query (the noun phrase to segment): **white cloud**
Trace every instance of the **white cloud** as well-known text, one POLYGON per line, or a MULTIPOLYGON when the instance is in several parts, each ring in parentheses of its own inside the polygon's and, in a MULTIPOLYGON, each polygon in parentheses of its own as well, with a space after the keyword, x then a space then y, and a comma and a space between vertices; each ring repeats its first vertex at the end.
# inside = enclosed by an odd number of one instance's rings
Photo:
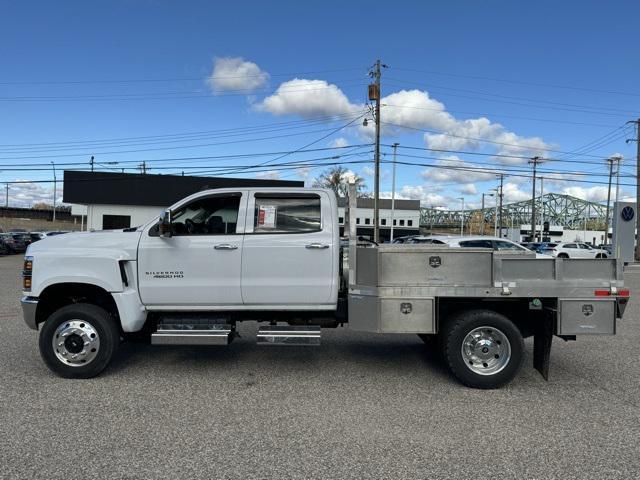
POLYGON ((213 70, 211 74, 207 79, 208 84, 214 93, 232 90, 245 90, 249 92, 265 85, 269 78, 269 74, 261 69, 257 64, 245 60, 241 57, 219 57, 214 59, 213 64, 213 70))
POLYGON ((520 185, 512 182, 504 183, 503 190, 503 201, 508 202, 516 202, 523 201, 531 199, 531 192, 520 189, 520 185))
POLYGON ((492 180, 496 178, 496 174, 480 171, 476 171, 479 167, 459 159, 457 156, 449 156, 436 161, 436 164, 443 168, 428 168, 421 173, 422 178, 433 182, 446 183, 460 183, 465 184, 473 182, 492 180))
POLYGON ((459 187, 458 190, 461 194, 470 195, 477 195, 477 189, 475 184, 473 183, 469 183, 459 187))
POLYGON ((339 137, 329 142, 328 146, 331 148, 341 148, 349 146, 349 144, 348 140, 342 137, 339 137))
POLYGON ((269 170, 269 171, 260 172, 256 173, 256 178, 263 179, 279 179, 281 174, 277 171, 273 170, 269 170))
MULTIPOLYGON (((608 186, 597 186, 589 187, 571 186, 563 189, 561 193, 579 198, 584 200, 596 202, 607 201, 608 186)), ((615 188, 612 188, 612 200, 615 195, 615 188)))
POLYGON ((366 166, 362 168, 362 174, 365 176, 369 177, 373 177, 375 173, 375 172, 374 168, 367 166, 366 166))
MULTIPOLYGON (((9 185, 9 202, 10 206, 27 208, 41 202, 53 205, 53 187, 52 185, 29 182, 27 183, 14 183, 9 185)), ((61 205, 63 195, 60 181, 56 192, 57 196, 56 201, 56 205, 61 205)), ((24 182, 24 179, 17 179, 16 181, 24 182)))
POLYGON ((339 115, 357 111, 359 107, 350 103, 346 95, 335 85, 322 80, 295 79, 280 84, 275 93, 265 98, 261 103, 257 104, 256 108, 266 111, 275 115, 297 115, 304 117, 339 115))
MULTIPOLYGON (((407 199, 420 200, 422 204, 429 206, 433 205, 443 207, 453 200, 449 197, 443 196, 433 191, 433 189, 427 186, 415 185, 405 185, 395 192, 395 199, 407 199)), ((380 193, 380 198, 391 198, 391 191, 384 191, 380 193)))

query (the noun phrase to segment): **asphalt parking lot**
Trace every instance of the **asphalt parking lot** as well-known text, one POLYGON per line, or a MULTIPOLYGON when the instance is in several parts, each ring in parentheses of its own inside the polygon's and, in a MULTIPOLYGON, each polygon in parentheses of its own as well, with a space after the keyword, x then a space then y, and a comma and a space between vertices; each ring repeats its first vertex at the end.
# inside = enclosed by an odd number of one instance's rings
POLYGON ((532 342, 527 342, 528 359, 517 380, 497 392, 466 389, 450 377, 438 360, 416 336, 375 336, 341 329, 324 333, 320 348, 255 346, 255 325, 241 326, 242 337, 228 347, 198 348, 123 344, 116 361, 100 377, 90 380, 63 380, 50 373, 39 358, 36 333, 24 326, 19 305, 21 256, 0 257, 0 478, 412 478, 640 478, 640 310, 638 304, 640 268, 625 275, 633 297, 616 336, 583 339, 572 343, 554 342, 550 382, 545 382, 531 366, 532 342))

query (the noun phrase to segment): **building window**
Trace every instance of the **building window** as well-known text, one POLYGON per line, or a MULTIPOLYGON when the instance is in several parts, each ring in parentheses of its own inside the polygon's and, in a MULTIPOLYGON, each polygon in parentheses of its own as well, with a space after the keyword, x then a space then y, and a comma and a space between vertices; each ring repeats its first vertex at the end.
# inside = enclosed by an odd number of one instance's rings
POLYGON ((393 221, 393 226, 396 226, 397 222, 397 221, 395 218, 393 221))
POLYGON ((131 224, 131 216, 127 215, 108 215, 104 214, 102 218, 102 228, 105 230, 130 228, 131 224))
POLYGON ((382 218, 384 219, 381 219, 381 225, 385 226, 386 224, 386 219, 382 218))
POLYGON ((310 195, 291 197, 279 197, 275 195, 263 194, 255 194, 254 233, 299 233, 321 231, 321 214, 320 197, 316 195, 310 195))
POLYGON ((407 226, 411 227, 413 225, 413 221, 411 220, 407 220, 407 226))
POLYGON ((404 226, 404 219, 402 219, 398 222, 400 222, 400 226, 404 226))
POLYGON ((365 224, 368 225, 370 224, 370 218, 365 218, 365 224))
POLYGON ((344 219, 343 217, 339 217, 339 223, 342 224, 344 223, 344 219))
POLYGON ((356 224, 360 224, 360 218, 356 218, 356 224))

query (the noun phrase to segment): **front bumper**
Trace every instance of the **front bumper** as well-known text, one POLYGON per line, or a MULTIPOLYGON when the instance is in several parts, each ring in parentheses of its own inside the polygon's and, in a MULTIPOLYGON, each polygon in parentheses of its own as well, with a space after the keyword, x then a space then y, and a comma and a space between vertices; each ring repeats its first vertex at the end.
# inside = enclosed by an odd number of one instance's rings
POLYGON ((28 327, 34 330, 38 330, 36 319, 36 313, 38 302, 39 301, 38 297, 25 296, 21 298, 21 302, 23 313, 24 320, 28 327))

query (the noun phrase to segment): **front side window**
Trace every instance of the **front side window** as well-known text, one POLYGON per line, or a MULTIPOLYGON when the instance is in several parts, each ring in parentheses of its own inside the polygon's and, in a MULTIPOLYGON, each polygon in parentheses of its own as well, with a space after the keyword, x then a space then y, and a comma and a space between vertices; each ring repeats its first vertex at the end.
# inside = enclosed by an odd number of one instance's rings
POLYGON ((236 234, 237 221, 241 194, 229 196, 214 196, 198 199, 180 208, 172 213, 172 223, 173 235, 215 235, 236 234))
POLYGON ((320 197, 316 195, 308 195, 291 197, 264 195, 266 196, 256 195, 255 200, 254 225, 254 233, 307 233, 321 230, 321 214, 320 197))

